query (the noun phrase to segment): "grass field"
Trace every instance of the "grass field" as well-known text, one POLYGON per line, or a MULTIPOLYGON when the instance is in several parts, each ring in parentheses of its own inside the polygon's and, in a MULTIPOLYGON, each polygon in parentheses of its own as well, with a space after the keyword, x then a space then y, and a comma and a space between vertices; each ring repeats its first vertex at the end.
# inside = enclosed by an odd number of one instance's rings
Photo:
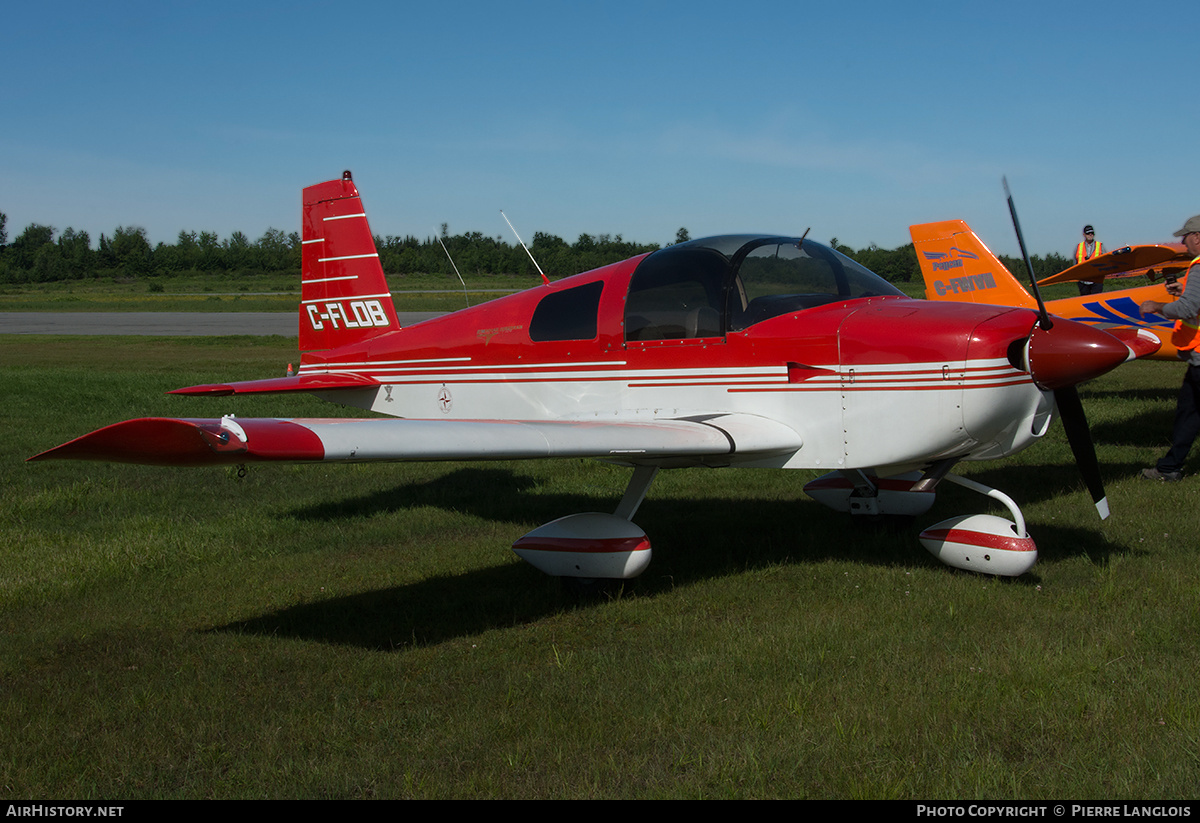
POLYGON ((1165 448, 1181 366, 1135 363, 1082 387, 1114 514, 1098 522, 1058 425, 1042 443, 1003 462, 960 465, 959 470, 1008 492, 1021 504, 1042 557, 1031 573, 1015 581, 981 577, 940 566, 915 540, 918 530, 948 516, 1000 508, 958 487, 944 487, 931 513, 898 532, 853 524, 800 494, 810 472, 684 470, 660 474, 636 520, 656 544, 651 570, 623 590, 579 600, 514 556, 508 544, 532 527, 569 512, 613 509, 628 471, 588 461, 254 467, 243 479, 231 471, 23 461, 27 456, 107 423, 139 415, 327 416, 350 413, 309 398, 184 398, 162 394, 181 385, 282 374, 295 343, 273 338, 59 338, 0 336, 4 442, 0 445, 0 794, 12 798, 489 797, 538 798, 1195 798, 1200 772, 1200 585, 1197 581, 1197 482, 1158 486, 1133 478, 1165 448))
MULTIPOLYGON (((207 282, 197 278, 154 278, 118 283, 107 281, 78 281, 0 286, 0 312, 95 312, 99 311, 210 312, 295 312, 299 299, 299 275, 293 278, 277 276, 241 281, 230 280, 207 282)), ((399 311, 453 311, 497 297, 501 293, 533 287, 538 282, 514 277, 488 276, 468 276, 465 295, 458 282, 439 275, 412 275, 388 278, 399 311)), ((1046 300, 1076 294, 1073 283, 1047 288, 1046 300)), ((923 297, 923 283, 895 283, 909 297, 923 297)))
MULTIPOLYGON (((300 298, 298 271, 294 276, 278 275, 239 278, 221 277, 148 277, 117 282, 112 279, 79 280, 37 284, 0 285, 0 312, 152 311, 159 312, 259 312, 268 311, 295 312, 300 298)), ((496 297, 500 293, 528 288, 539 282, 525 278, 494 276, 471 276, 465 293, 458 279, 441 275, 390 276, 389 285, 395 294, 398 308, 403 311, 452 311, 496 297)))

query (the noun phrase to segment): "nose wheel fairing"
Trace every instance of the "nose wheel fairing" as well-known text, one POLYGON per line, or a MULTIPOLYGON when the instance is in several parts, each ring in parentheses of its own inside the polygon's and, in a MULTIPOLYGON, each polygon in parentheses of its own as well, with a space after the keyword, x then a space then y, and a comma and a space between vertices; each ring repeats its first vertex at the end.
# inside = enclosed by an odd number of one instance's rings
POLYGON ((1037 560, 1037 546, 1027 533, 1023 516, 1013 499, 997 490, 972 480, 948 473, 952 459, 936 465, 923 475, 917 472, 882 478, 857 470, 847 470, 826 474, 807 484, 803 490, 819 502, 835 510, 858 516, 902 515, 917 516, 929 510, 934 502, 934 486, 943 479, 997 500, 1007 507, 1014 520, 986 514, 962 515, 944 520, 922 531, 919 537, 921 544, 940 561, 950 566, 969 571, 1004 576, 1019 576, 1029 570, 1037 560))

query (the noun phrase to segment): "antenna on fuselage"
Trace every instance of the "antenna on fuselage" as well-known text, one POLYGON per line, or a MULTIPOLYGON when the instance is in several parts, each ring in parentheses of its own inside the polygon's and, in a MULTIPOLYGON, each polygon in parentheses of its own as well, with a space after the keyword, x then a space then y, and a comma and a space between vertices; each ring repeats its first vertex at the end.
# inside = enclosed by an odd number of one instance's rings
POLYGON ((500 212, 518 240, 518 241, 529 257, 535 266, 542 278, 544 285, 549 285, 550 281, 540 267, 514 227, 505 214, 501 209, 500 212))
POLYGON ((465 283, 456 265, 445 244, 442 240, 441 235, 437 233, 438 240, 450 262, 455 273, 463 286, 464 292, 464 298, 468 308, 469 306, 469 298, 465 284, 465 283))

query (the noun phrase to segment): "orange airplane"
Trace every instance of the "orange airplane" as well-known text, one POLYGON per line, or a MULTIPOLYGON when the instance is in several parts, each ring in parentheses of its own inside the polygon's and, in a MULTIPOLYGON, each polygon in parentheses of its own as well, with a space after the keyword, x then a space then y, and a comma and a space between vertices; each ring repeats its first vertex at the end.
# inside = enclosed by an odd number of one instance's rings
MULTIPOLYGON (((925 285, 925 295, 928 300, 998 305, 1037 309, 1037 302, 995 255, 961 219, 909 226, 925 285)), ((1146 300, 1168 302, 1173 299, 1167 292, 1165 282, 1097 294, 1046 301, 1046 311, 1056 316, 1085 323, 1122 336, 1135 335, 1144 340, 1154 337, 1161 344, 1152 354, 1140 356, 1163 360, 1177 360, 1177 350, 1170 340, 1174 322, 1156 315, 1142 316, 1139 306, 1146 300)), ((1081 279, 1098 280, 1113 274, 1158 266, 1167 275, 1186 268, 1176 247, 1153 245, 1123 248, 1105 254, 1038 282, 1043 285, 1081 279)))

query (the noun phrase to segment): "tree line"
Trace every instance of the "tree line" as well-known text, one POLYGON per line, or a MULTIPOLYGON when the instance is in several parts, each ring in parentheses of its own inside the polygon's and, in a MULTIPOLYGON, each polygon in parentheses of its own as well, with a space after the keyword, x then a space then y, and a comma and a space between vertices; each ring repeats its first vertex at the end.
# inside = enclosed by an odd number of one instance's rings
MULTIPOLYGON (((907 244, 892 250, 881 249, 873 245, 857 250, 841 244, 834 237, 829 245, 882 277, 890 282, 920 282, 922 276, 913 244, 907 244)), ((1063 271, 1073 265, 1073 260, 1059 253, 1052 253, 1047 255, 1031 255, 1030 259, 1036 278, 1040 280, 1063 271)), ((1004 255, 996 255, 1002 264, 1023 283, 1027 280, 1028 270, 1023 259, 1004 255)))
MULTIPOLYGON (((109 235, 102 233, 94 249, 89 234, 69 227, 61 232, 50 226, 33 223, 8 243, 5 214, 0 212, 0 284, 19 284, 107 278, 124 280, 185 275, 233 279, 269 274, 299 274, 301 258, 299 234, 270 228, 254 242, 238 230, 223 240, 213 232, 180 231, 175 243, 151 245, 143 228, 119 226, 109 235)), ((533 277, 537 272, 522 246, 476 232, 449 235, 447 224, 442 224, 439 236, 420 239, 413 236, 374 236, 382 267, 389 276, 453 272, 446 252, 463 275, 533 277)), ((621 235, 581 234, 573 244, 549 233, 535 232, 529 249, 544 271, 556 278, 595 268, 660 248, 659 244, 643 244, 624 240, 621 235)), ((891 282, 920 281, 921 274, 912 243, 891 250, 871 246, 855 250, 834 238, 830 245, 891 282)), ((1047 277, 1068 267, 1071 261, 1058 253, 1031 258, 1038 278, 1047 277)), ((1000 256, 1003 263, 1022 280, 1025 270, 1023 260, 1000 256)), ((675 243, 690 239, 685 227, 676 232, 675 243)))

